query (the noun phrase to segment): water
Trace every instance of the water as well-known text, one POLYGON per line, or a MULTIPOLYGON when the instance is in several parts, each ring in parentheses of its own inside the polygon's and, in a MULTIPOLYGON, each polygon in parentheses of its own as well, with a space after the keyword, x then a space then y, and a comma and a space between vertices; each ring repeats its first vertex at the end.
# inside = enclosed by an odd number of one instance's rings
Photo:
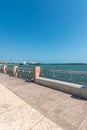
POLYGON ((87 72, 87 65, 72 65, 62 64, 64 65, 60 64, 62 65, 57 64, 53 65, 54 64, 44 64, 42 65, 22 65, 19 67, 27 68, 31 68, 36 66, 40 66, 42 70, 43 69, 47 69, 58 70, 73 71, 83 71, 87 72))
MULTIPOLYGON (((80 71, 87 72, 87 65, 85 64, 78 64, 80 65, 73 64, 75 65, 69 64, 45 64, 41 65, 19 65, 19 69, 20 67, 23 68, 31 68, 36 66, 40 66, 42 71, 44 69, 57 70, 72 71, 80 71)), ((58 80, 70 82, 79 84, 86 85, 87 87, 87 76, 75 75, 74 73, 71 78, 69 74, 56 74, 55 79, 58 80)), ((53 74, 51 73, 46 73, 41 77, 52 78, 53 80, 53 74)), ((10 66, 12 66, 11 64, 10 66)))
MULTIPOLYGON (((19 65, 19 67, 24 68, 31 68, 36 66, 40 66, 42 70, 43 69, 47 69, 58 70, 73 71, 83 71, 87 72, 87 64, 79 65, 81 64, 77 65, 75 65, 69 64, 71 65, 67 64, 49 64, 35 65, 31 65, 25 64, 27 65, 19 65)), ((12 66, 17 65, 19 64, 9 64, 9 66, 12 66)))
POLYGON ((66 65, 62 64, 64 65, 60 64, 62 65, 57 64, 55 65, 48 64, 44 65, 40 65, 41 67, 41 69, 47 69, 60 70, 73 71, 87 71, 87 65, 70 65, 64 64, 66 65))

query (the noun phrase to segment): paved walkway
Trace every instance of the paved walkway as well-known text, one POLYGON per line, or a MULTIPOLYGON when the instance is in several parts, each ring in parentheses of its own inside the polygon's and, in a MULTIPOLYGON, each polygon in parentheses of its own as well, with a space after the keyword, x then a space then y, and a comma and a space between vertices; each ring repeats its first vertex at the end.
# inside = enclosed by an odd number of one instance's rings
POLYGON ((22 100, 6 88, 4 86, 0 85, 0 130, 62 130, 61 128, 57 126, 57 125, 45 117, 22 100))
MULTIPOLYGON (((22 130, 29 130, 30 128, 27 129, 27 126, 33 128, 31 127, 35 128, 32 130, 55 130, 59 129, 70 130, 87 130, 87 100, 84 100, 65 93, 58 91, 39 85, 29 82, 24 81, 21 79, 13 77, 7 76, 9 75, 0 74, 0 84, 2 84, 0 87, 3 85, 5 90, 7 91, 9 88, 9 95, 11 95, 15 94, 15 100, 13 97, 15 103, 14 104, 16 105, 10 107, 11 103, 12 104, 8 99, 6 104, 3 104, 3 98, 0 97, 1 106, 5 107, 4 108, 0 107, 0 125, 2 125, 5 119, 6 123, 7 121, 6 119, 11 122, 10 125, 12 124, 14 126, 12 123, 14 119, 16 124, 19 123, 20 128, 18 129, 10 129, 13 130, 20 130, 20 129, 25 127, 26 128, 22 130), (33 125, 29 125, 29 123, 32 124, 30 120, 32 117, 31 115, 33 115, 34 119, 32 120, 39 122, 37 123, 33 123, 33 125), (30 110, 31 112, 33 109, 36 113, 36 116, 34 116, 34 114, 30 114, 30 110), (8 117, 12 117, 11 119, 5 118, 3 118, 7 116, 8 117), (10 114, 10 109, 13 111, 13 114, 10 114), (22 127, 22 123, 25 122, 25 121, 27 122, 23 124, 24 126, 22 127), (46 122, 50 122, 50 120, 52 121, 51 124, 46 122), (14 110, 14 109, 18 111, 18 113, 15 111, 14 110), (20 104, 22 103, 26 104, 27 105, 20 104), (9 112, 9 114, 6 115, 7 112, 9 112), (21 119, 25 119, 21 121, 20 122, 21 119), (18 105, 17 103, 16 101, 18 101, 18 105), (20 105, 17 107, 15 106, 20 105), (61 128, 58 127, 59 125, 61 128), (8 103, 10 102, 10 105, 8 103), (26 113, 26 114, 23 113, 27 112, 26 113), (54 128, 51 127, 55 126, 54 127, 54 128), (27 121, 28 118, 28 123, 27 121), (34 126, 35 124, 35 127, 32 126, 34 126), (20 103, 19 102, 20 99, 20 103)), ((6 99, 5 94, 8 92, 6 92, 3 94, 0 88, 0 95, 4 95, 5 99, 6 99)), ((9 99, 12 99, 11 96, 10 97, 9 99)))

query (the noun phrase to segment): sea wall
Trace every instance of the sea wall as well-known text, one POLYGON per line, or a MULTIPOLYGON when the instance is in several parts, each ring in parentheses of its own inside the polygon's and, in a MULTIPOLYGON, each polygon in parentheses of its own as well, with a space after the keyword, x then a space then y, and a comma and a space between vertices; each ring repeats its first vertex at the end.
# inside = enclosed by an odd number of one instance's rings
POLYGON ((46 86, 50 88, 52 88, 63 92, 68 93, 72 95, 78 96, 83 98, 87 99, 87 87, 85 86, 80 85, 72 83, 65 82, 56 80, 49 79, 40 77, 36 77, 35 83, 36 82, 38 84, 46 86))

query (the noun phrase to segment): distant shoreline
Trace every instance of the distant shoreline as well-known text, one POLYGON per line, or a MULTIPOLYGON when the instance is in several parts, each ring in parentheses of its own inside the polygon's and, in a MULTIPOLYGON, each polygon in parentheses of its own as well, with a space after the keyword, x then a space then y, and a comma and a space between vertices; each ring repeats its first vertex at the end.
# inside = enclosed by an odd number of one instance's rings
MULTIPOLYGON (((31 63, 33 64, 29 63, 31 64, 27 63, 25 64, 28 65, 87 65, 87 63, 37 63, 35 64, 31 63)), ((10 63, 0 62, 0 64, 19 64, 20 65, 22 63, 10 63)))

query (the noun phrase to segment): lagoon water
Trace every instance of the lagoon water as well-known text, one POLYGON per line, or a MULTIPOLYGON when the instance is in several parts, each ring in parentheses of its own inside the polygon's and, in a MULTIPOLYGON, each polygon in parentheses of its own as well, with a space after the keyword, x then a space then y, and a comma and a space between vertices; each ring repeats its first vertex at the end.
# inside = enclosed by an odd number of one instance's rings
MULTIPOLYGON (((73 71, 83 71, 87 72, 87 64, 47 64, 35 65, 31 65, 25 64, 27 65, 19 65, 19 67, 24 68, 31 68, 36 66, 40 66, 42 70, 43 69, 47 69, 58 70, 73 71)), ((18 64, 10 64, 7 66, 12 66, 17 65, 18 67, 18 64)))
POLYGON ((43 64, 41 65, 21 65, 20 67, 26 68, 30 68, 36 66, 40 66, 42 70, 43 69, 47 69, 58 70, 73 71, 85 71, 86 73, 87 69, 87 65, 86 64, 80 65, 79 63, 79 65, 65 64, 43 64))
POLYGON ((57 64, 53 65, 49 64, 45 65, 41 65, 42 70, 43 68, 48 69, 60 70, 73 71, 87 71, 87 65, 75 65, 61 64, 62 65, 57 64))

